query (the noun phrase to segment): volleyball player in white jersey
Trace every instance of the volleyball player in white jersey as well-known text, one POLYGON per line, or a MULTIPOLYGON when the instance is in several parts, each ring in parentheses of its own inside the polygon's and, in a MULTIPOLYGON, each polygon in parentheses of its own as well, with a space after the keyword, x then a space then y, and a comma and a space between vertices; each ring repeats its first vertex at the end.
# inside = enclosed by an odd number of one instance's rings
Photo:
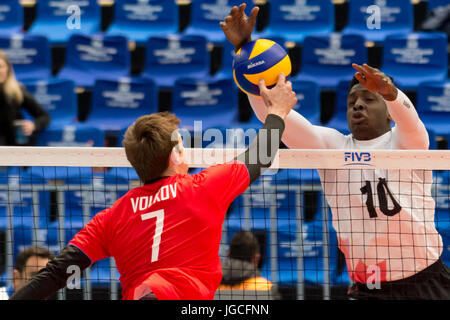
MULTIPOLYGON (((345 254, 349 276, 355 283, 349 292, 352 298, 362 299, 450 299, 450 271, 440 258, 443 248, 442 239, 435 228, 434 219, 435 204, 431 194, 432 172, 421 170, 319 170, 322 185, 328 202, 332 210, 333 226, 337 232, 339 249, 345 254)), ((347 102, 348 106, 347 119, 351 135, 344 135, 334 129, 313 125, 293 109, 285 120, 286 125, 282 140, 289 148, 302 149, 429 149, 429 136, 409 98, 393 84, 392 79, 380 71, 365 64, 361 66, 353 64, 357 71, 350 85, 347 102), (391 121, 396 123, 391 129, 391 121)), ((244 12, 246 6, 234 7, 221 24, 222 29, 230 42, 238 49, 250 40, 259 8, 253 8, 248 18, 244 12)), ((249 101, 258 119, 264 122, 267 112, 263 99, 249 95, 249 101)))

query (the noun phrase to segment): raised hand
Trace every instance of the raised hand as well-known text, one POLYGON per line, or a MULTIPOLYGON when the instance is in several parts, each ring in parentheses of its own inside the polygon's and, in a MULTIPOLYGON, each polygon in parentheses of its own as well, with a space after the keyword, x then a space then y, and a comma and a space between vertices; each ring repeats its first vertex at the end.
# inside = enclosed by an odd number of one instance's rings
POLYGON ((364 87, 373 92, 382 95, 385 100, 392 101, 396 99, 398 92, 396 87, 388 76, 379 70, 371 67, 364 63, 363 66, 353 63, 352 67, 358 71, 355 75, 357 79, 364 87))
POLYGON ((245 13, 246 3, 242 3, 239 7, 234 6, 227 17, 225 17, 224 21, 220 22, 220 25, 226 37, 234 46, 236 51, 242 47, 246 43, 251 41, 251 35, 254 29, 256 22, 257 15, 259 11, 259 7, 254 7, 251 12, 248 18, 245 13))
POLYGON ((286 80, 285 74, 281 73, 278 78, 276 86, 270 89, 267 88, 263 79, 260 79, 259 84, 260 93, 263 100, 267 107, 268 113, 276 114, 277 115, 284 119, 293 107, 297 102, 297 98, 295 93, 292 89, 292 83, 286 80))

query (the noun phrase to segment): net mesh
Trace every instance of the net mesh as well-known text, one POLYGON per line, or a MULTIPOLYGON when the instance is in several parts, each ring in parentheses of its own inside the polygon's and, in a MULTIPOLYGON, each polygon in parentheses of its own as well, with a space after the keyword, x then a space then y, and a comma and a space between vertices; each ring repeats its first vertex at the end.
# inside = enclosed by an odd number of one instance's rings
MULTIPOLYGON (((273 287, 261 281, 249 286, 224 285, 216 292, 216 299, 348 299, 346 292, 356 280, 376 286, 378 281, 395 280, 419 271, 440 256, 445 264, 450 265, 450 153, 446 151, 409 152, 405 151, 376 151, 363 155, 345 151, 281 150, 274 165, 230 205, 224 222, 220 254, 225 278, 235 265, 226 262, 229 258, 230 242, 237 233, 243 230, 253 231, 260 247, 260 258, 253 261, 252 267, 242 267, 249 278, 268 279, 273 287), (433 228, 437 229, 442 240, 442 248, 433 232, 433 228), (377 262, 385 260, 393 265, 387 267, 377 262), (399 242, 395 244, 383 243, 386 239, 399 242), (403 211, 397 212, 396 201, 403 211), (414 219, 422 223, 415 224, 414 219)), ((130 167, 121 148, 12 148, 2 147, 0 151, 0 285, 11 291, 19 252, 31 246, 44 247, 57 254, 96 213, 110 206, 130 189, 141 185, 135 171, 130 167)), ((79 281, 75 269, 66 288, 58 292, 54 299, 121 299, 120 277, 113 257, 97 262, 80 274, 79 281)), ((232 158, 240 150, 216 150, 215 158, 208 154, 208 162, 204 161, 205 150, 191 150, 191 175, 214 163, 232 158), (195 157, 197 151, 204 156, 195 157)))

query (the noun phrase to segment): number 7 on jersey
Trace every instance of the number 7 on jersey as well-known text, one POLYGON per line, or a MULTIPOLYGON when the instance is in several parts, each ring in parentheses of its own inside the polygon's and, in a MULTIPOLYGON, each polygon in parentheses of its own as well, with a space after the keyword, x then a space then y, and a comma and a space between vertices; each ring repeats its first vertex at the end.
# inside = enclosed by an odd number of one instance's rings
POLYGON ((159 247, 161 240, 161 235, 163 231, 164 223, 164 209, 160 209, 162 210, 159 210, 147 213, 141 215, 142 221, 148 220, 149 219, 156 218, 156 222, 155 233, 153 238, 152 253, 151 262, 154 262, 158 260, 159 252, 159 247))

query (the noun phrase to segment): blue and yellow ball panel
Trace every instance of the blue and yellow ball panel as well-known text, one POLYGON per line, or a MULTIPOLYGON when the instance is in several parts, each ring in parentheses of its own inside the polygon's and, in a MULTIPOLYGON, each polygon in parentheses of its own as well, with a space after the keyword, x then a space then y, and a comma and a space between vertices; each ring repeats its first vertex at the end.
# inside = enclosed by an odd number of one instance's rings
POLYGON ((272 89, 277 83, 279 74, 283 72, 286 76, 286 80, 290 78, 291 70, 291 61, 285 49, 275 42, 267 39, 258 39, 258 40, 250 42, 243 46, 235 55, 233 63, 233 76, 236 83, 241 90, 249 95, 260 96, 258 84, 260 79, 263 78, 267 87, 272 89))

